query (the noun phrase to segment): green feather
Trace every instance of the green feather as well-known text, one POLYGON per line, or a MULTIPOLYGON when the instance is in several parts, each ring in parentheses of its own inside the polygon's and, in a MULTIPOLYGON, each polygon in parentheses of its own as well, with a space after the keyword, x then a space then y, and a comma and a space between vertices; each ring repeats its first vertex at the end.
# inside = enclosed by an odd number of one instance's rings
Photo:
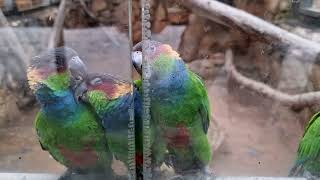
MULTIPOLYGON (((172 129, 173 132, 179 126, 184 125, 190 134, 191 146, 184 148, 170 148, 169 153, 173 154, 181 169, 188 169, 193 168, 196 163, 200 161, 203 165, 207 165, 212 160, 212 153, 210 144, 208 140, 207 133, 210 122, 211 110, 209 99, 205 85, 201 78, 189 70, 188 71, 188 80, 184 82, 183 91, 180 89, 170 91, 163 99, 171 99, 170 102, 164 105, 159 101, 158 103, 157 98, 152 100, 151 105, 152 121, 161 126, 163 132, 172 129), (175 96, 179 96, 179 100, 177 99, 173 100, 175 96)), ((173 73, 172 65, 178 61, 164 55, 155 61, 153 71, 157 76, 161 77, 167 74, 173 73)), ((174 73, 180 73, 179 71, 175 71, 174 73)), ((161 86, 154 89, 156 91, 161 86)))
POLYGON ((104 131, 101 125, 96 121, 97 117, 85 106, 81 106, 78 113, 77 116, 68 117, 73 119, 67 124, 63 124, 59 121, 45 115, 43 111, 39 112, 36 118, 35 126, 37 131, 40 143, 47 149, 56 160, 63 164, 67 166, 71 166, 71 165, 60 152, 59 147, 62 146, 67 148, 75 152, 75 153, 84 150, 84 147, 88 145, 93 145, 99 157, 99 161, 96 167, 107 167, 110 163, 110 158, 107 154, 107 149, 105 136, 104 131))
POLYGON ((56 73, 49 76, 48 77, 47 79, 42 82, 48 86, 48 87, 54 91, 60 92, 59 91, 67 90, 69 88, 70 84, 70 76, 69 72, 65 72, 61 73, 56 73))
POLYGON ((297 162, 305 159, 309 159, 308 160, 304 162, 303 167, 308 171, 314 174, 315 173, 319 173, 320 171, 320 112, 319 112, 313 116, 309 122, 306 128, 303 136, 301 140, 299 145, 297 158, 297 162))

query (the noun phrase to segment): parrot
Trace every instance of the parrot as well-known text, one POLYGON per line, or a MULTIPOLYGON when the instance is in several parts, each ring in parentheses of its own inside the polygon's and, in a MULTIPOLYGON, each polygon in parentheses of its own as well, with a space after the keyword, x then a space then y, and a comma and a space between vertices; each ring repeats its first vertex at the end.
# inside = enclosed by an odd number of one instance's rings
POLYGON ((289 177, 296 176, 300 176, 305 177, 309 179, 318 179, 320 176, 320 112, 317 112, 311 119, 306 127, 303 135, 298 147, 296 160, 294 165, 291 169, 289 173, 289 177))
POLYGON ((63 180, 71 179, 73 174, 88 175, 88 177, 95 177, 94 174, 101 175, 105 178, 113 178, 113 172, 111 167, 112 159, 112 155, 108 145, 104 129, 99 118, 91 107, 82 102, 78 101, 71 86, 76 86, 77 78, 71 76, 71 70, 81 74, 86 70, 83 64, 78 64, 82 62, 75 50, 67 47, 59 47, 48 50, 33 58, 27 70, 28 83, 37 100, 40 105, 40 109, 35 118, 35 127, 39 142, 43 150, 48 151, 53 158, 67 168, 67 171, 58 179, 63 180))
POLYGON ((149 71, 150 94, 151 104, 150 110, 151 116, 151 124, 160 129, 155 131, 153 136, 158 136, 157 141, 152 145, 152 149, 162 149, 153 155, 155 163, 159 163, 164 162, 168 165, 172 166, 176 173, 183 175, 199 172, 206 176, 213 176, 213 172, 207 167, 212 158, 212 150, 207 135, 210 123, 211 111, 211 106, 206 88, 202 79, 190 70, 179 55, 170 45, 152 40, 145 40, 136 44, 133 48, 132 63, 138 73, 142 74, 142 43, 144 46, 144 56, 148 61, 150 66, 149 71), (166 160, 166 151, 167 151, 170 161, 166 160))
POLYGON ((135 86, 130 82, 121 80, 109 74, 102 74, 92 73, 85 76, 81 75, 82 82, 76 89, 76 94, 80 100, 90 105, 95 111, 101 120, 103 126, 107 137, 107 141, 111 151, 116 158, 122 162, 129 168, 128 157, 129 159, 128 139, 129 141, 128 127, 130 118, 129 109, 133 102, 134 104, 135 137, 135 153, 136 171, 138 179, 142 177, 143 164, 142 125, 141 117, 142 111, 142 106, 141 97, 135 86))

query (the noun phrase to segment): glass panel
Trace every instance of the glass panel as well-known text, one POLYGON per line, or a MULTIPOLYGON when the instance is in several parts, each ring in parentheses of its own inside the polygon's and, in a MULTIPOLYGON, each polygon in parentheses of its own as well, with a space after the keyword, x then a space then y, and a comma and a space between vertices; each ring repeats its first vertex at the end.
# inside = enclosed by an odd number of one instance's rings
MULTIPOLYGON (((44 179, 48 177, 64 179, 114 179, 135 177, 135 154, 134 119, 130 110, 135 94, 132 93, 132 76, 128 32, 128 1, 102 0, 81 0, 77 1, 61 0, 0 0, 0 53, 1 59, 0 64, 1 82, 0 99, 1 103, 0 128, 0 171, 8 173, 37 173, 32 175, 26 175, 26 179, 44 179), (38 173, 50 173, 46 176, 38 173)), ((0 174, 0 179, 10 177, 19 177, 12 174, 0 174)))
POLYGON ((144 110, 144 133, 149 135, 146 146, 150 139, 151 165, 146 164, 145 174, 150 167, 154 179, 179 179, 182 175, 192 179, 202 176, 267 176, 274 177, 301 176, 305 177, 318 176, 318 126, 318 115, 304 134, 305 128, 312 116, 319 111, 317 104, 318 90, 317 60, 319 59, 319 21, 316 1, 312 1, 312 13, 304 13, 305 5, 300 1, 280 1, 266 0, 260 1, 238 0, 225 1, 201 0, 182 1, 142 1, 145 10, 142 14, 142 28, 145 28, 142 34, 147 40, 148 30, 151 23, 151 39, 156 41, 145 41, 142 46, 135 48, 137 56, 133 60, 136 69, 142 72, 144 82, 142 84, 144 102, 150 100, 150 126, 148 122, 148 108, 144 110), (141 50, 143 57, 141 62, 141 50))

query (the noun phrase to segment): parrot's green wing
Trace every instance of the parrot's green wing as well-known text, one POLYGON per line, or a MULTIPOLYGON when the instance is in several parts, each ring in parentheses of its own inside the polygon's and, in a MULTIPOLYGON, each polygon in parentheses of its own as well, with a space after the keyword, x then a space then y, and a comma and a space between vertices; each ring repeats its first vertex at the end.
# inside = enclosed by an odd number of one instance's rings
POLYGON ((313 116, 309 122, 306 128, 299 146, 298 151, 298 157, 300 157, 299 159, 303 157, 315 158, 319 156, 320 154, 320 121, 319 116, 320 118, 320 112, 319 112, 313 116))
POLYGON ((204 98, 202 98, 202 102, 200 103, 199 110, 198 110, 201 117, 202 124, 204 132, 207 133, 210 125, 210 120, 211 110, 209 100, 205 86, 205 85, 200 77, 196 74, 190 71, 189 71, 195 82, 200 85, 198 90, 199 92, 204 98))
MULTIPOLYGON (((47 151, 48 151, 48 147, 44 145, 41 141, 41 137, 42 137, 38 128, 36 126, 36 131, 38 139, 40 145, 42 150, 47 151)), ((37 126, 37 122, 40 121, 41 116, 39 111, 36 117, 35 123, 37 126)))
POLYGON ((301 140, 299 145, 297 159, 295 163, 295 167, 302 166, 307 170, 312 173, 320 171, 320 164, 319 166, 320 158, 320 112, 319 112, 313 116, 309 122, 306 128, 303 136, 301 140))
POLYGON ((308 124, 305 129, 303 136, 304 137, 306 133, 312 124, 316 121, 319 116, 320 118, 320 112, 316 113, 315 115, 313 115, 311 119, 308 123, 308 124))

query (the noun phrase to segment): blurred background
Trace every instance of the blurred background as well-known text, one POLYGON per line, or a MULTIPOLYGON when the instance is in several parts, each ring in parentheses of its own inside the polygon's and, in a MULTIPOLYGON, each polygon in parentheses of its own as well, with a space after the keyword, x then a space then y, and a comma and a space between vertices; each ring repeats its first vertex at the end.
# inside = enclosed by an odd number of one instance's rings
MULTIPOLYGON (((213 122, 210 128, 209 137, 214 149, 213 159, 210 166, 217 175, 236 176, 240 175, 261 176, 286 176, 294 161, 299 140, 308 121, 314 113, 319 111, 320 106, 316 103, 298 106, 284 105, 276 99, 271 99, 257 91, 251 90, 230 76, 225 68, 225 50, 229 48, 233 50, 235 67, 242 75, 258 82, 263 83, 274 89, 290 94, 295 94, 320 90, 319 56, 297 56, 297 50, 267 38, 268 34, 254 34, 244 28, 239 28, 230 21, 213 21, 187 5, 198 0, 185 2, 177 0, 151 0, 152 31, 154 39, 167 43, 174 47, 192 70, 205 79, 213 110, 213 122)), ((75 49, 88 66, 91 72, 99 72, 110 73, 125 80, 140 78, 135 71, 132 76, 129 55, 128 26, 128 0, 74 0, 66 1, 64 11, 59 11, 60 0, 0 0, 0 152, 0 172, 40 172, 61 173, 65 169, 40 148, 33 125, 35 114, 40 109, 26 83, 26 70, 31 58, 50 47, 53 32, 57 29, 59 14, 64 18, 58 40, 54 41, 54 46, 66 45, 75 49)), ((246 12, 313 43, 320 43, 320 3, 316 0, 301 1, 275 0, 220 0, 225 4, 246 12)), ((140 1, 133 0, 133 40, 135 44, 141 40, 141 18, 140 1)))

